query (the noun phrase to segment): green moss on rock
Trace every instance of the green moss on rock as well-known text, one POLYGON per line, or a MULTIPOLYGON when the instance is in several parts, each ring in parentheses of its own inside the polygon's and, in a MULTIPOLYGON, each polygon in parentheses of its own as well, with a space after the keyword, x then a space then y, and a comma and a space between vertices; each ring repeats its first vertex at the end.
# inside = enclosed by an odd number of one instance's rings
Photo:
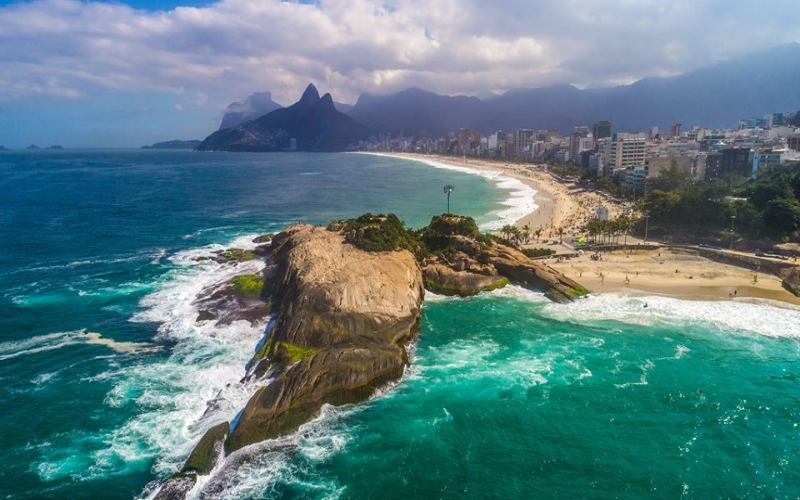
POLYGON ((181 471, 184 473, 195 473, 203 475, 208 475, 214 467, 222 451, 222 445, 227 437, 229 430, 229 426, 228 422, 224 422, 208 430, 195 447, 181 471))
POLYGON ((570 289, 565 292, 570 297, 576 298, 587 295, 589 291, 586 287, 582 286, 578 286, 570 289))
POLYGON ((241 275, 230 279, 229 282, 235 292, 243 296, 243 297, 256 299, 262 297, 262 290, 264 287, 264 280, 262 275, 257 273, 258 274, 241 275))
POLYGON ((503 288, 509 284, 509 280, 507 278, 503 277, 502 278, 493 283, 487 287, 484 288, 483 291, 491 291, 503 288))
POLYGON ((224 251, 220 253, 220 256, 226 260, 229 261, 243 262, 257 259, 260 257, 251 250, 246 250, 237 248, 233 248, 224 251))

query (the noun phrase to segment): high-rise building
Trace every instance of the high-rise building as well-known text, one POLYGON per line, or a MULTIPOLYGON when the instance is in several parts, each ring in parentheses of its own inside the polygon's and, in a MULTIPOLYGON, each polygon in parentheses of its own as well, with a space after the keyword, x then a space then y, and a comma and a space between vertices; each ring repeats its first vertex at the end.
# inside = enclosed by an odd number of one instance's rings
POLYGON ((594 149, 594 141, 591 133, 588 127, 583 126, 581 127, 575 127, 570 137, 570 143, 569 147, 570 151, 570 160, 571 158, 574 162, 582 152, 594 149))
POLYGON ((681 133, 681 124, 679 123, 675 123, 671 128, 671 137, 679 137, 681 133))
POLYGON ((755 152, 754 150, 747 148, 727 148, 716 154, 709 154, 706 159, 705 181, 717 178, 726 178, 734 176, 743 177, 751 177, 755 175, 757 166, 755 152))
POLYGON ((787 148, 790 149, 797 151, 800 151, 800 134, 794 134, 796 135, 791 135, 787 137, 787 148))
POLYGON ((534 135, 534 131, 529 129, 518 129, 513 134, 513 141, 515 145, 517 156, 521 156, 525 151, 530 152, 530 146, 534 135))
POLYGON ((643 165, 646 155, 646 138, 644 133, 618 133, 613 135, 611 147, 611 166, 616 169, 624 168, 630 166, 639 165, 643 165))
POLYGON ((611 129, 612 125, 610 121, 604 120, 598 122, 594 124, 593 129, 593 135, 595 139, 611 138, 611 129))

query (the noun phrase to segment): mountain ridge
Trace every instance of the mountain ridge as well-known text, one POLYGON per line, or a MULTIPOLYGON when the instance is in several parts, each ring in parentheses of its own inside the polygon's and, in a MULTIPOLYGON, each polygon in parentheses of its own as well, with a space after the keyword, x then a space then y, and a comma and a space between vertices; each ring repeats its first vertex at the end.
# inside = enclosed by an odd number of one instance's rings
POLYGON ((409 89, 388 95, 363 94, 349 114, 379 133, 441 136, 461 128, 468 128, 488 133, 498 130, 512 130, 521 128, 554 129, 567 133, 575 126, 590 125, 601 120, 611 120, 615 130, 644 131, 654 125, 665 128, 675 123, 682 123, 687 126, 732 127, 742 118, 798 109, 800 103, 800 44, 794 43, 714 64, 672 77, 646 77, 626 86, 580 89, 568 84, 559 84, 527 89, 513 89, 487 100, 464 96, 444 96, 416 89, 409 89))

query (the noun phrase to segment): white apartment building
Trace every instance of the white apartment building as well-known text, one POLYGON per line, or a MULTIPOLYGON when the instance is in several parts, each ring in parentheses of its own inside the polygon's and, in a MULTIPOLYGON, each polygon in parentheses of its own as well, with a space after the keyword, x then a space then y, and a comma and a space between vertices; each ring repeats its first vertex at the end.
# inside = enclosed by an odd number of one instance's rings
POLYGON ((611 147, 611 156, 606 158, 614 169, 620 169, 630 166, 641 165, 644 163, 646 155, 646 135, 643 133, 618 133, 613 136, 611 147))

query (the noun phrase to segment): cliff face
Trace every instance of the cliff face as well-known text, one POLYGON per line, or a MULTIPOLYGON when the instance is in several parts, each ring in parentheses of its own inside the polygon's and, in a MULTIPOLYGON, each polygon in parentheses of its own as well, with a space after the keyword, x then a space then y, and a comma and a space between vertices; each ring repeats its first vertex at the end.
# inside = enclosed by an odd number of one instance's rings
POLYGON ((270 261, 275 270, 274 279, 273 310, 277 312, 275 325, 265 346, 256 354, 251 371, 256 375, 263 374, 267 368, 276 372, 274 381, 256 393, 248 403, 238 423, 225 443, 228 451, 291 432, 318 412, 322 405, 352 403, 368 398, 376 388, 401 377, 407 360, 404 344, 410 340, 418 327, 424 289, 420 269, 413 255, 407 251, 369 253, 345 243, 341 233, 301 224, 274 237, 270 261))

